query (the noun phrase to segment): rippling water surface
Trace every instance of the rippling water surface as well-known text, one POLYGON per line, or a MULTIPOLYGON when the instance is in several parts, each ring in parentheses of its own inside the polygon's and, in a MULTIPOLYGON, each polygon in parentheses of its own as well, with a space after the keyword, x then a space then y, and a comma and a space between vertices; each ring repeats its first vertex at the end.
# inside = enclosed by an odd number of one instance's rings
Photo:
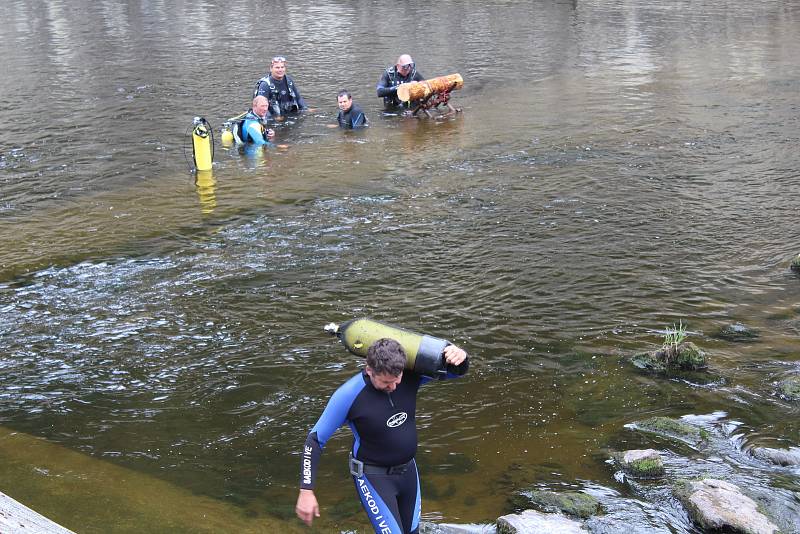
MULTIPOLYGON (((507 510, 506 496, 534 485, 580 488, 599 497, 608 511, 607 525, 634 525, 642 531, 693 532, 677 503, 657 508, 614 478, 607 451, 649 445, 624 426, 650 415, 694 416, 729 445, 716 468, 668 456, 675 471, 729 474, 792 492, 800 492, 797 471, 755 469, 744 448, 800 445, 800 409, 775 394, 775 382, 799 369, 800 281, 787 267, 799 244, 800 10, 794 2, 511 2, 194 2, 48 2, 42 5, 12 0, 0 6, 0 123, 0 424, 146 475, 291 526, 300 446, 332 391, 362 363, 321 331, 324 324, 365 315, 448 338, 470 351, 474 364, 466 380, 428 387, 420 395, 419 417, 424 518, 452 522, 490 521, 507 510), (193 116, 204 115, 215 127, 242 110, 271 56, 281 54, 314 111, 277 128, 284 150, 245 154, 216 145, 214 176, 196 181, 187 169, 185 133, 193 116), (373 88, 383 69, 402 52, 411 53, 425 77, 461 72, 466 85, 452 97, 464 113, 438 122, 383 116, 373 88), (679 321, 688 325, 690 339, 712 353, 712 369, 703 383, 641 375, 624 358, 659 345, 665 328, 679 321), (335 94, 342 87, 350 89, 371 120, 368 131, 345 133, 326 127, 335 121, 335 94), (758 342, 734 344, 711 337, 719 328, 737 321, 759 330, 758 342), (520 464, 528 478, 513 480, 520 464)), ((76 515, 57 499, 36 499, 47 479, 29 463, 6 459, 2 477, 0 490, 26 498, 56 520, 79 531, 130 532, 131 525, 110 523, 101 504, 76 515)), ((350 438, 342 431, 327 448, 319 478, 324 530, 364 528, 342 463, 350 438)))

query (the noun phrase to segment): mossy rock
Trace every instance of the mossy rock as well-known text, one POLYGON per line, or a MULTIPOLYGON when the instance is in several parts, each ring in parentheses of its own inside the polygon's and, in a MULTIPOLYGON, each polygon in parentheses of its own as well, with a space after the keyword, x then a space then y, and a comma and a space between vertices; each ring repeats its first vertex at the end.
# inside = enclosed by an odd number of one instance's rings
POLYGON ((707 368, 707 362, 706 353, 700 349, 692 342, 684 342, 677 346, 672 345, 653 351, 636 355, 632 359, 632 363, 639 368, 660 372, 677 371, 693 371, 702 370, 707 368))
POLYGON ((697 445, 708 440, 710 436, 706 430, 673 418, 663 417, 658 416, 633 423, 637 428, 643 431, 677 439, 697 445))
POLYGON ((600 503, 592 496, 582 492, 556 492, 544 490, 533 490, 530 497, 532 502, 548 511, 558 510, 568 515, 584 519, 597 514, 600 510, 600 503))
POLYGON ((664 464, 658 452, 651 449, 645 450, 633 450, 614 453, 613 457, 627 475, 633 478, 641 478, 646 479, 657 478, 663 476, 665 472, 664 464))
POLYGON ((796 255, 798 256, 795 256, 790 265, 790 269, 795 272, 800 273, 800 254, 796 255))
POLYGON ((759 333, 755 330, 741 323, 734 323, 721 328, 714 337, 733 342, 742 342, 751 341, 759 337, 759 333))
POLYGON ((778 389, 779 394, 784 398, 791 401, 800 401, 800 375, 793 375, 779 382, 778 389))

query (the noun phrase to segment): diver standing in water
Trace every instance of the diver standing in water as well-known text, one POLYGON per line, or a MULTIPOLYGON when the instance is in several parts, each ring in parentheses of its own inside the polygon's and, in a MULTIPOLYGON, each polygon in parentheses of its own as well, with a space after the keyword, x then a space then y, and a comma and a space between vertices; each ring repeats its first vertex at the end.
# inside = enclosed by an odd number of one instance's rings
MULTIPOLYGON (((376 533, 387 534, 414 534, 418 532, 421 508, 420 486, 415 457, 417 447, 416 412, 416 398, 419 387, 432 378, 404 369, 408 358, 401 345, 393 339, 384 338, 376 341, 369 347, 366 358, 366 368, 338 388, 331 397, 321 416, 308 435, 302 452, 300 490, 296 507, 297 516, 310 526, 314 518, 319 516, 319 506, 313 491, 318 463, 325 443, 340 426, 347 423, 355 436, 350 458, 350 469, 358 495, 376 533)), ((446 374, 441 378, 452 378, 464 375, 469 367, 466 351, 448 343, 441 355, 445 364, 446 374)))
POLYGON ((274 131, 266 127, 268 115, 269 100, 263 96, 256 96, 253 100, 252 107, 243 118, 241 125, 241 133, 240 138, 242 143, 252 143, 258 145, 266 145, 273 146, 271 142, 275 135, 274 131))
POLYGON ((368 126, 368 121, 365 115, 359 106, 353 102, 351 94, 346 90, 341 90, 337 96, 337 103, 339 111, 337 118, 339 127, 345 129, 354 129, 368 126))
POLYGON ((270 115, 274 118, 307 109, 305 102, 292 78, 286 75, 286 58, 282 56, 272 57, 269 75, 263 77, 256 82, 253 96, 264 95, 270 100, 270 115))
MULTIPOLYGON (((385 108, 388 110, 404 106, 403 102, 397 97, 397 87, 402 84, 414 81, 422 81, 425 79, 417 70, 414 62, 411 56, 407 54, 399 56, 395 65, 386 68, 381 77, 376 87, 378 97, 383 97, 385 108)), ((406 103, 407 108, 411 103, 406 103)))

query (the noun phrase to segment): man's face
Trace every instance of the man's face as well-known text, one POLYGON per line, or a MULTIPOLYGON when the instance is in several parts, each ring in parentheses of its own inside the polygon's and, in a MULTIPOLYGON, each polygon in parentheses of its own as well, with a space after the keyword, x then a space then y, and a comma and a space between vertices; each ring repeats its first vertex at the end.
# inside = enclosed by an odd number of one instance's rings
POLYGON ((352 98, 349 98, 345 95, 338 97, 338 105, 339 109, 346 112, 351 108, 352 104, 352 98))
POLYGON ((398 73, 402 75, 402 76, 406 76, 411 72, 413 65, 413 63, 408 63, 404 65, 398 64, 396 65, 398 73))
POLYGON ((285 62, 281 61, 273 61, 271 65, 271 74, 274 79, 279 80, 283 78, 286 71, 285 62))
POLYGON ((262 118, 266 115, 268 107, 268 100, 259 100, 254 106, 253 110, 255 114, 262 118))
POLYGON ((403 373, 401 372, 398 376, 394 376, 388 373, 377 374, 371 368, 367 367, 367 373, 370 378, 372 384, 375 389, 389 393, 393 392, 401 381, 403 373))

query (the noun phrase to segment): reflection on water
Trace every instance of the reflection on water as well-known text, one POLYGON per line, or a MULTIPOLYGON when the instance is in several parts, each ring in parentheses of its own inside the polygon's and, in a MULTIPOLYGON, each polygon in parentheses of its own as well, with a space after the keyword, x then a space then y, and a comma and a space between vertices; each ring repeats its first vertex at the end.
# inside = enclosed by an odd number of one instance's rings
MULTIPOLYGON (((452 339, 473 353, 474 365, 467 379, 422 390, 419 413, 425 518, 466 522, 491 520, 506 510, 508 494, 537 486, 581 488, 602 500, 609 525, 634 525, 642 531, 691 531, 679 507, 653 505, 667 497, 620 483, 605 460, 612 448, 660 447, 674 471, 706 470, 797 492, 796 472, 755 466, 743 451, 755 445, 786 447, 800 443, 798 407, 775 395, 775 383, 798 370, 799 280, 786 269, 797 245, 797 21, 796 7, 768 0, 741 5, 719 0, 702 5, 571 2, 300 3, 191 4, 50 2, 43 11, 18 0, 0 5, 0 51, 3 55, 0 161, 0 420, 2 424, 220 502, 260 518, 267 514, 291 529, 297 474, 297 450, 332 390, 362 364, 320 331, 323 324, 365 315, 452 339), (203 114, 215 127, 247 107, 253 84, 276 53, 288 56, 289 70, 315 111, 276 125, 276 137, 289 148, 252 151, 217 147, 213 173, 187 174, 183 133, 193 117, 203 114), (465 113, 437 121, 384 116, 373 89, 381 72, 402 51, 410 52, 426 77, 460 71, 466 84, 452 99, 465 113), (713 358, 707 380, 662 379, 637 373, 624 358, 662 343, 661 330, 681 320, 713 358), (702 423, 729 445, 711 466, 668 445, 632 435, 624 425, 647 416, 725 413, 702 423), (335 130, 336 91, 349 88, 370 119, 371 128, 353 133, 335 130), (739 321, 760 331, 758 341, 734 344, 713 337, 720 327, 739 321), (40 113, 33 104, 44 87, 52 103, 40 113)), ((324 515, 339 529, 364 527, 343 462, 350 438, 342 431, 327 446, 319 493, 324 515)), ((41 495, 61 494, 49 479, 32 479, 30 503, 71 528, 126 531, 126 524, 110 525, 90 505, 77 521, 70 502, 41 495)), ((2 465, 36 466, 36 458, 16 459, 7 453, 2 465)))

